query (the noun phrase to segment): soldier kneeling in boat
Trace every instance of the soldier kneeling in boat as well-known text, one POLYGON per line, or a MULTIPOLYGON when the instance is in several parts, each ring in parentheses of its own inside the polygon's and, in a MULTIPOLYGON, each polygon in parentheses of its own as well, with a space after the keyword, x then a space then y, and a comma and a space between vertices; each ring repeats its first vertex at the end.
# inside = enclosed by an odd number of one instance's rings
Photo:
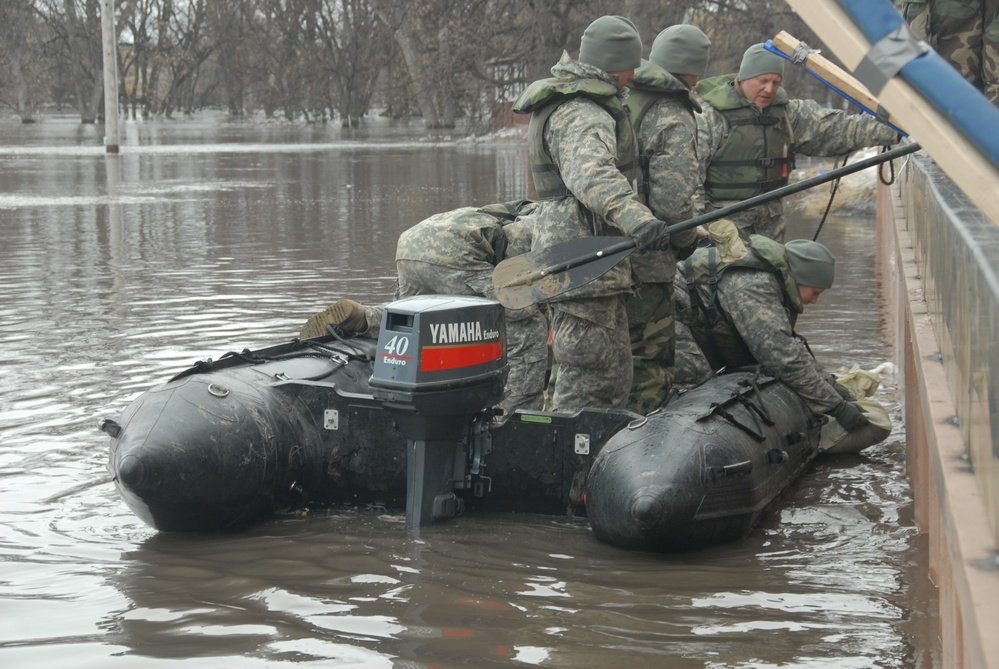
MULTIPOLYGON (((713 247, 699 249, 679 265, 676 281, 676 315, 687 327, 712 370, 760 365, 761 372, 778 378, 800 395, 814 412, 831 416, 847 435, 869 426, 870 420, 851 391, 838 383, 815 359, 804 340, 794 332, 795 321, 806 305, 816 303, 820 295, 833 284, 835 259, 825 246, 817 242, 800 239, 781 244, 760 235, 752 235, 744 253, 729 255, 713 247)), ((878 426, 878 435, 867 446, 886 437, 883 426, 878 426)))
MULTIPOLYGON (((530 214, 538 207, 535 202, 525 200, 479 207, 466 207, 433 215, 403 232, 397 242, 396 261, 398 280, 395 298, 435 294, 474 295, 496 300, 492 277, 494 266, 504 259, 530 250, 532 220, 530 214)), ((548 360, 548 320, 536 304, 522 309, 506 310, 507 334, 507 358, 510 366, 505 398, 500 405, 508 414, 519 409, 538 410, 542 408, 548 360)), ((378 338, 383 306, 366 306, 345 297, 308 319, 300 334, 302 338, 318 337, 326 333, 328 325, 341 330, 378 338)))

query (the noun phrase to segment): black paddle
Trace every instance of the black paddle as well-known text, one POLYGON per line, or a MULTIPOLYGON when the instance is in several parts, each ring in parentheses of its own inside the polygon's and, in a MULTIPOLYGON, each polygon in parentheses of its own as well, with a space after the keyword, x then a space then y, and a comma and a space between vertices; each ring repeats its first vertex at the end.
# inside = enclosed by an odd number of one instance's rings
MULTIPOLYGON (((635 250, 635 241, 630 236, 582 237, 529 253, 508 258, 497 265, 493 273, 493 283, 498 301, 507 308, 518 309, 547 300, 584 285, 603 275, 635 250)), ((715 221, 773 200, 790 195, 914 152, 922 148, 916 143, 908 143, 888 151, 827 172, 738 202, 670 226, 671 232, 677 232, 715 221)))

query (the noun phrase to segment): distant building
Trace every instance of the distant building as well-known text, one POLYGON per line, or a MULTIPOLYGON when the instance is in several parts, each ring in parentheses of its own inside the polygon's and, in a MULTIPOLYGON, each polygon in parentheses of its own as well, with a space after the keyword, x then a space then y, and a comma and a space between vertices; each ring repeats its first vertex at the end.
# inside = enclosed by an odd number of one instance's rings
POLYGON ((530 119, 530 115, 513 113, 512 105, 527 84, 527 66, 526 62, 507 59, 493 59, 487 63, 494 84, 492 106, 492 123, 494 131, 521 125, 527 125, 530 119))

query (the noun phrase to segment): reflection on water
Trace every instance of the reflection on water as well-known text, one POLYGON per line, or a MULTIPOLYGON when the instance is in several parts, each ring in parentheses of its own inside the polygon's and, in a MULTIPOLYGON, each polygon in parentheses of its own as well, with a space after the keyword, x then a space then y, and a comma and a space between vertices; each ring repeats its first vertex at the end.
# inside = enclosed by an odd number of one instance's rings
MULTIPOLYGON (((206 667, 338 666, 377 667, 539 666, 732 667, 936 667, 936 596, 926 576, 926 544, 914 531, 900 435, 866 454, 819 461, 777 504, 750 538, 737 544, 672 557, 634 553, 599 544, 582 520, 534 516, 466 517, 410 535, 399 516, 344 510, 276 517, 241 534, 208 536, 158 535, 127 512, 107 479, 107 439, 94 428, 98 417, 115 417, 134 396, 197 360, 291 338, 309 313, 342 296, 381 302, 393 293, 395 241, 400 231, 430 214, 464 205, 522 198, 527 192, 526 156, 521 142, 427 140, 410 128, 376 123, 358 134, 320 127, 180 122, 126 125, 121 157, 105 158, 98 130, 55 121, 28 128, 0 121, 0 232, 4 238, 0 301, 0 561, 0 663, 5 667, 160 667, 191 659, 206 667)), ((871 221, 838 218, 826 223, 821 236, 838 257, 836 285, 799 322, 817 356, 833 366, 855 363, 871 368, 887 359, 876 303, 871 221)), ((793 227, 793 236, 811 236, 815 223, 793 227)), ((892 376, 882 398, 890 402, 892 376)))

